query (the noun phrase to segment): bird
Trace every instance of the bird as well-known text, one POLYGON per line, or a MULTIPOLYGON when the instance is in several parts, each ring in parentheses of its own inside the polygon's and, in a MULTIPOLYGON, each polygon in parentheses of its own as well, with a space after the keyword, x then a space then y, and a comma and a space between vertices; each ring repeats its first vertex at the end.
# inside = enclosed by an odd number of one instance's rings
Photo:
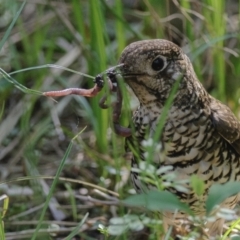
MULTIPOLYGON (((203 204, 207 197, 209 188, 214 184, 222 184, 232 181, 240 181, 240 123, 228 106, 219 101, 209 94, 198 79, 194 71, 191 61, 179 46, 170 41, 162 39, 134 41, 124 49, 119 60, 121 74, 124 81, 132 90, 139 101, 139 105, 133 114, 132 119, 133 133, 125 139, 126 150, 131 159, 131 165, 134 169, 139 168, 140 162, 145 161, 146 157, 144 153, 143 142, 152 138, 156 131, 158 124, 163 116, 165 105, 174 86, 179 84, 167 113, 161 134, 156 138, 161 147, 161 152, 151 159, 152 163, 156 168, 167 167, 169 172, 174 173, 177 181, 188 180, 194 174, 204 181, 204 190, 201 202, 189 184, 186 184, 187 192, 171 187, 167 190, 177 195, 180 200, 188 204, 197 216, 203 216, 207 213, 203 204)), ((163 223, 165 231, 171 226, 176 227, 179 222, 187 220, 187 215, 180 212, 178 216, 170 212, 163 212, 163 223)), ((222 235, 224 220, 219 217, 213 222, 207 222, 205 226, 209 239, 222 235)), ((143 183, 136 171, 131 171, 131 176, 134 187, 139 194, 143 192, 143 183)), ((232 209, 240 199, 240 193, 225 200, 220 206, 232 209)))

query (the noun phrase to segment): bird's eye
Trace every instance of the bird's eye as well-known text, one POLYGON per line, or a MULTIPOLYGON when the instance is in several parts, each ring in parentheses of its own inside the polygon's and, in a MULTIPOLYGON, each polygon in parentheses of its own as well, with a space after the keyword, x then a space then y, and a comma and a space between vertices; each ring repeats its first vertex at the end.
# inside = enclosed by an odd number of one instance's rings
POLYGON ((152 64, 152 68, 154 71, 158 71, 163 70, 166 64, 165 58, 164 60, 163 58, 159 56, 153 60, 152 64))

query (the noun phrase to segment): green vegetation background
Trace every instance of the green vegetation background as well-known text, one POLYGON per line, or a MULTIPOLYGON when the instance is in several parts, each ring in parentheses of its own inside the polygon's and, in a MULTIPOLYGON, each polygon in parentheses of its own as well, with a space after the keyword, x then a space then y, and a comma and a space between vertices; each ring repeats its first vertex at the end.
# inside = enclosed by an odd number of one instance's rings
MULTIPOLYGON (((129 195, 132 187, 129 178, 130 163, 124 157, 124 140, 113 133, 110 128, 111 116, 111 109, 103 110, 97 105, 101 95, 92 99, 73 96, 57 99, 57 103, 46 97, 24 93, 3 78, 0 81, 0 173, 0 195, 6 194, 9 198, 9 205, 1 229, 2 239, 42 239, 42 234, 48 239, 64 239, 78 224, 79 239, 128 239, 128 234, 118 237, 107 236, 103 226, 102 233, 98 230, 100 224, 107 227, 112 216, 123 216, 131 209, 120 207, 114 207, 99 203, 96 205, 87 199, 88 194, 97 199, 107 200, 112 194, 108 190, 118 193, 121 199, 129 195), (58 169, 62 178, 52 186, 52 180, 38 176, 52 177, 56 175, 58 169), (49 191, 53 191, 53 197, 44 204, 49 191), (69 153, 68 148, 71 139, 80 132, 74 140, 69 153), (56 236, 46 231, 57 231, 56 236), (79 224, 85 218, 89 214, 87 220, 79 224)), ((240 50, 240 4, 238 0, 205 0, 201 1, 177 0, 168 1, 150 0, 114 1, 98 0, 32 1, 26 3, 0 52, 1 68, 8 73, 17 72, 10 75, 24 86, 41 92, 72 87, 90 88, 93 84, 93 80, 61 69, 45 67, 40 69, 37 67, 48 64, 57 64, 93 76, 105 71, 108 67, 116 65, 122 50, 131 42, 144 39, 162 38, 170 40, 181 46, 191 59, 198 77, 210 93, 230 106, 237 116, 240 117, 240 63, 239 58, 240 50), (30 67, 36 67, 29 71, 20 71, 30 67)), ((22 5, 23 1, 9 0, 0 2, 0 30, 1 40, 6 35, 6 31, 22 5)), ((131 112, 137 104, 130 91, 125 101, 121 122, 127 127, 131 112)), ((68 239, 74 239, 70 235, 68 239)))

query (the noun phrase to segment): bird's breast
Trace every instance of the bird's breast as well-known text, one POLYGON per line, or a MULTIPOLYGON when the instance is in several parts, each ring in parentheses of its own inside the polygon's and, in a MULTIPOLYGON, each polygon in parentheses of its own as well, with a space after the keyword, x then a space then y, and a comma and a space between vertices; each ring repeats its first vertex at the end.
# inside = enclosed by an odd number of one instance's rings
MULTIPOLYGON (((160 151, 157 149, 153 156, 152 162, 158 166, 167 165, 173 166, 174 172, 178 174, 179 179, 189 178, 190 175, 195 174, 199 175, 204 181, 215 181, 224 174, 226 177, 224 181, 231 178, 230 167, 229 161, 231 162, 235 158, 234 153, 229 154, 227 142, 223 140, 213 127, 211 119, 206 111, 199 108, 199 110, 194 109, 194 111, 186 108, 184 110, 178 109, 174 106, 169 109, 161 135, 158 136, 158 140, 162 147, 160 151)), ((135 132, 141 151, 142 160, 144 160, 144 150, 142 147, 142 141, 151 138, 155 137, 156 132, 158 125, 162 120, 163 111, 155 105, 153 106, 140 106, 134 116, 135 132)))

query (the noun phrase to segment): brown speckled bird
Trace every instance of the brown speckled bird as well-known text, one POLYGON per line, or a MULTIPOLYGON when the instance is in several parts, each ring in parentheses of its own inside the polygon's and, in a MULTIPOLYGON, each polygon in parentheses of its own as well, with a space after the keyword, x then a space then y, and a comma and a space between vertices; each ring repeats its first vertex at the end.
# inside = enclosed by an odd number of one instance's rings
MULTIPOLYGON (((196 195, 187 183, 188 193, 182 192, 174 188, 168 189, 174 193, 184 202, 188 203, 197 215, 205 215, 204 202, 206 198, 209 187, 216 183, 222 184, 231 181, 240 181, 240 123, 228 107, 209 95, 197 78, 189 59, 178 46, 169 41, 165 40, 155 39, 135 42, 126 47, 122 53, 119 63, 124 65, 121 68, 122 75, 125 81, 131 88, 140 102, 140 104, 133 117, 133 124, 135 128, 134 134, 126 139, 126 145, 131 144, 139 149, 138 157, 132 153, 132 167, 138 167, 139 161, 144 161, 144 154, 141 143, 145 139, 153 136, 162 113, 165 104, 174 83, 180 79, 178 90, 177 90, 172 104, 169 110, 161 136, 159 140, 162 146, 162 157, 153 159, 153 163, 157 168, 163 166, 172 166, 172 172, 176 173, 177 180, 188 179, 194 173, 205 182, 205 192, 201 203, 196 195)), ((217 236, 221 234, 223 226, 224 220, 219 218, 215 221, 206 224, 209 236, 217 236)), ((176 224, 177 220, 186 218, 185 214, 179 213, 174 220, 172 213, 164 213, 164 223, 165 227, 176 224)), ((233 208, 239 199, 239 195, 226 199, 222 206, 228 208, 233 208)), ((141 193, 141 183, 136 172, 132 172, 132 177, 135 189, 141 193)))

